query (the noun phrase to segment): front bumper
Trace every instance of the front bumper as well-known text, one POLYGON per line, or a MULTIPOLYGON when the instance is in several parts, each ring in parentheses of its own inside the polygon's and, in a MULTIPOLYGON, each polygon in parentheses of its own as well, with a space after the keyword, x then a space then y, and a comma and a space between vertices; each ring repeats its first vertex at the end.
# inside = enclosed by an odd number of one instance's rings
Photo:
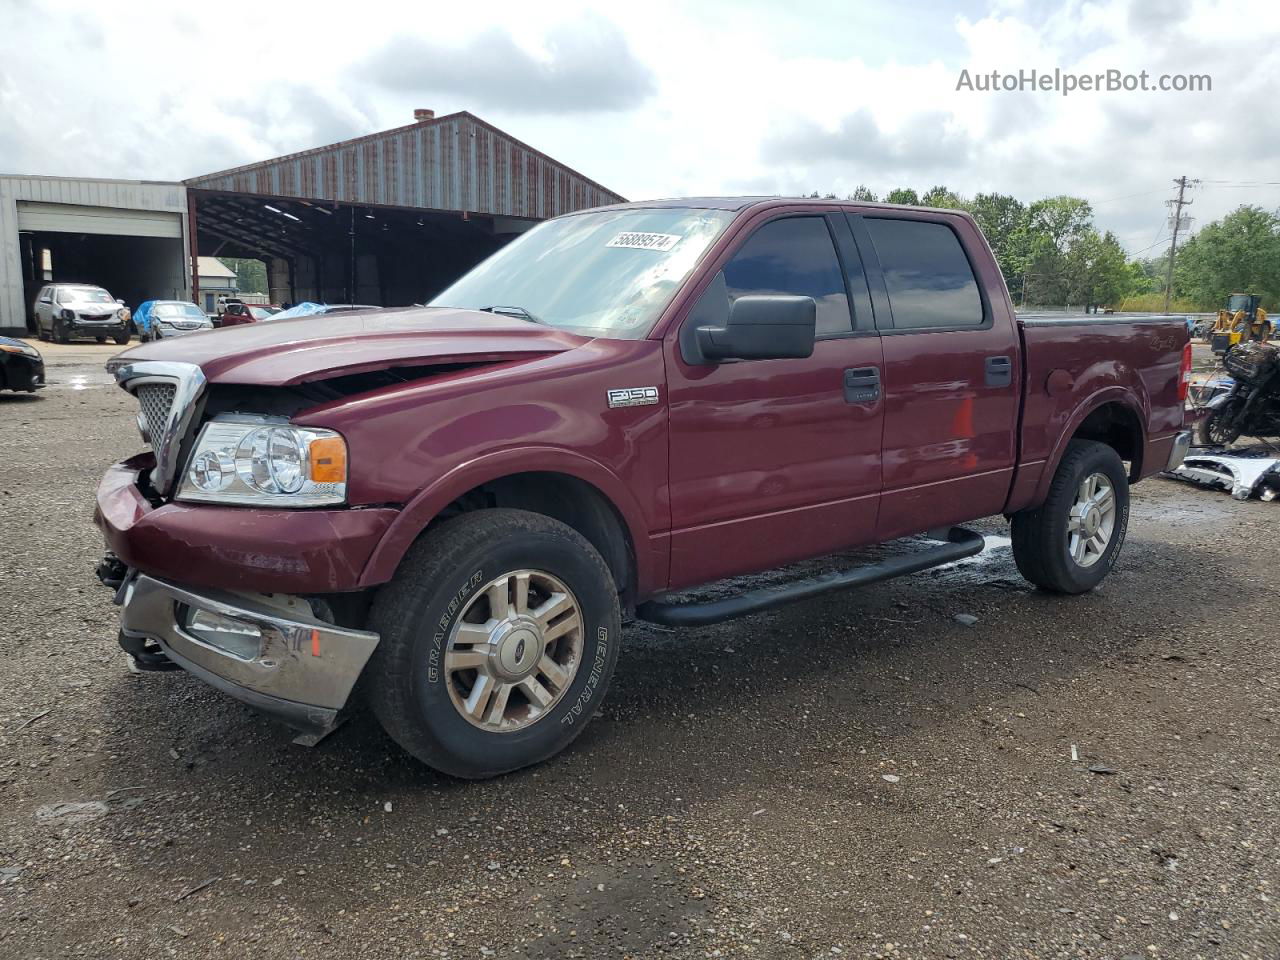
POLYGON ((103 534, 107 548, 129 567, 162 578, 180 570, 184 581, 196 586, 254 593, 315 594, 358 590, 366 562, 399 512, 396 508, 325 509, 269 509, 169 502, 155 507, 139 489, 139 477, 155 466, 152 454, 143 454, 109 468, 98 487, 95 521, 103 534))
POLYGON ((31 392, 46 387, 43 359, 22 355, 5 354, 0 362, 0 389, 31 392))
POLYGON ((1190 431, 1182 431, 1175 437, 1165 469, 1169 471, 1174 470, 1181 465, 1191 447, 1192 435, 1190 431))
POLYGON ((307 600, 279 595, 254 595, 215 590, 195 590, 143 574, 130 573, 116 596, 121 606, 121 634, 127 638, 154 641, 172 662, 229 695, 280 720, 309 737, 319 738, 333 729, 353 687, 379 640, 379 634, 339 627, 315 617, 307 600), (185 625, 190 611, 199 610, 251 624, 262 634, 258 651, 235 653, 194 636, 185 625))

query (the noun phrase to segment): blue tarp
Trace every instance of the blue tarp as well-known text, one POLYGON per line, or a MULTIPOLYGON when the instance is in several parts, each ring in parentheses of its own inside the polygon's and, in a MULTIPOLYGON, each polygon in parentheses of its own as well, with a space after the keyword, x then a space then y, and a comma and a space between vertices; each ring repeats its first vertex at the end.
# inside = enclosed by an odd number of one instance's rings
POLYGON ((133 313, 133 322, 140 335, 148 335, 150 331, 150 316, 152 307, 156 301, 152 300, 148 300, 139 305, 133 313))
POLYGON ((329 305, 310 302, 301 302, 270 317, 271 321, 309 316, 326 312, 329 305))

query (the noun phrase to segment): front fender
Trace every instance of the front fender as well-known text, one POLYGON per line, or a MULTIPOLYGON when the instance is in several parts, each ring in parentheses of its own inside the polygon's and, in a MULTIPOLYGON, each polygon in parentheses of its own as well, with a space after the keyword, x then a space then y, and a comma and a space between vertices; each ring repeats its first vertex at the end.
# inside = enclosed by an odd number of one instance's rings
POLYGON ((493 452, 458 466, 436 479, 408 502, 384 535, 367 562, 361 578, 361 586, 375 586, 391 579, 407 550, 427 526, 443 509, 466 493, 486 483, 518 473, 543 472, 564 474, 592 485, 613 505, 622 518, 635 549, 638 588, 645 593, 666 577, 649 547, 650 535, 642 510, 628 487, 603 464, 563 447, 512 448, 493 452))

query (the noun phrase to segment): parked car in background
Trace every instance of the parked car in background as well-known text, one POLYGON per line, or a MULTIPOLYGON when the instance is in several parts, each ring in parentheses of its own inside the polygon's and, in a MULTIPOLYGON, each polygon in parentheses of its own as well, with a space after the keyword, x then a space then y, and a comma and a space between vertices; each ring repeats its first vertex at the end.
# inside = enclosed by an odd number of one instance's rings
POLYGON ((107 366, 140 404, 139 431, 152 449, 111 467, 98 488, 96 518, 110 552, 98 569, 122 610, 120 643, 142 669, 178 666, 316 738, 335 728, 353 695, 369 704, 387 732, 416 758, 457 777, 486 777, 538 762, 567 746, 601 704, 618 656, 623 613, 669 626, 694 627, 956 561, 983 549, 982 535, 953 525, 989 516, 1010 516, 1013 558, 1025 579, 1051 593, 1083 594, 1107 577, 1127 535, 1130 484, 1180 465, 1190 442, 1183 411, 1192 356, 1183 317, 1016 316, 999 268, 973 217, 959 211, 811 200, 730 198, 615 205, 544 221, 501 249, 423 307, 311 318, 133 349, 107 366), (926 532, 926 537, 868 564, 785 584, 748 582, 683 601, 665 595, 727 578, 926 532))
POLYGON ((246 304, 239 301, 227 303, 225 311, 220 316, 218 326, 227 327, 262 321, 269 319, 281 312, 282 308, 275 305, 266 305, 246 304))
POLYGON ((57 343, 68 343, 72 337, 91 337, 101 344, 109 337, 122 346, 130 341, 130 319, 123 302, 114 298, 102 287, 86 284, 47 284, 39 291, 34 307, 37 335, 41 341, 52 340, 57 343))
POLYGON ((145 301, 139 308, 138 315, 143 318, 145 312, 145 334, 140 330, 141 338, 145 341, 165 339, 197 332, 212 330, 214 326, 213 321, 196 305, 188 301, 168 300, 145 301))
POLYGON ((32 392, 45 386, 45 376, 43 358, 35 347, 20 340, 0 336, 0 390, 7 390, 32 392))

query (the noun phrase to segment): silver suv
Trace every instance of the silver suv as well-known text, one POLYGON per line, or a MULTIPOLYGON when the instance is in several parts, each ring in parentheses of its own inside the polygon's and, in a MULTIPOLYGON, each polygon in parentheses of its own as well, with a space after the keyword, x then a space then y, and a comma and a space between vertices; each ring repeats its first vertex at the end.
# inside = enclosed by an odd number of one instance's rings
POLYGON ((104 288, 86 284, 58 284, 42 286, 34 306, 34 310, 37 334, 40 340, 66 343, 75 336, 92 337, 102 344, 109 336, 118 344, 127 344, 130 339, 130 315, 122 300, 114 299, 104 288))

